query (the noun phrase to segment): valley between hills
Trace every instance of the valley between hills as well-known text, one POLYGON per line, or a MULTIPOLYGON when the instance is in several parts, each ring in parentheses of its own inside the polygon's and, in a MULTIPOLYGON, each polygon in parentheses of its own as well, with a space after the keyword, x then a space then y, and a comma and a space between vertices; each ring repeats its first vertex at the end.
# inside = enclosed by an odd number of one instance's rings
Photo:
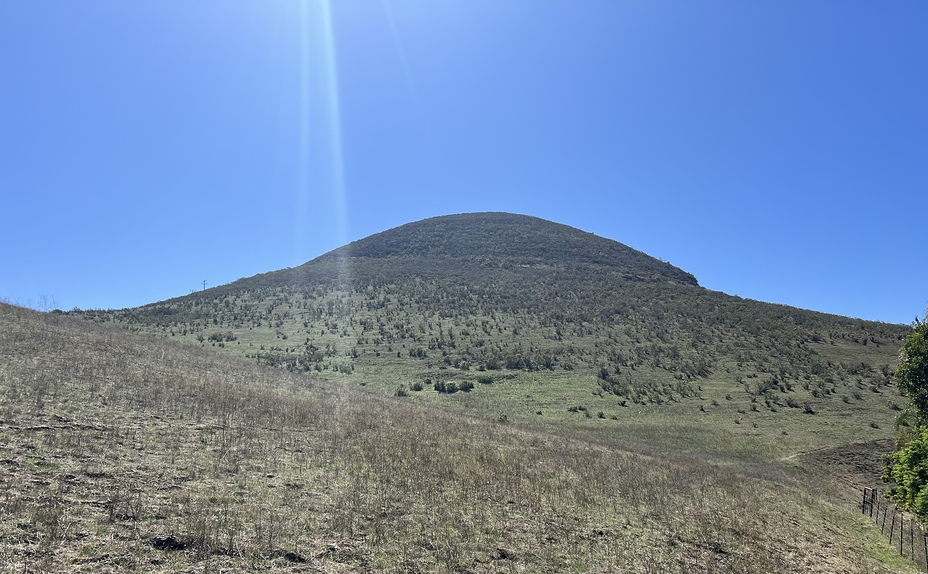
POLYGON ((4 466, 0 560, 2 571, 116 571, 443 572, 911 572, 915 566, 898 557, 857 508, 861 487, 880 485, 881 456, 892 448, 893 422, 905 404, 891 377, 906 326, 863 321, 744 299, 704 289, 693 275, 612 240, 536 218, 498 212, 429 218, 362 239, 301 265, 133 309, 41 313, 0 305, 0 465, 4 466))

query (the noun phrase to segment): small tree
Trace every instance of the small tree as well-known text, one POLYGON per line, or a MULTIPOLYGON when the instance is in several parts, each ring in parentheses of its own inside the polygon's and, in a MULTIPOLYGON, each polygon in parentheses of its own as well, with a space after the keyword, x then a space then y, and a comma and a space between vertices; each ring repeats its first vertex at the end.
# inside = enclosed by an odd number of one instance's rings
POLYGON ((900 364, 894 373, 894 377, 899 388, 909 399, 918 425, 928 424, 928 315, 923 323, 916 321, 915 327, 904 340, 899 356, 900 364))
POLYGON ((917 514, 924 519, 928 518, 928 315, 923 322, 916 321, 913 331, 905 337, 899 356, 900 363, 894 374, 895 381, 904 395, 909 399, 910 405, 906 413, 900 416, 899 421, 905 422, 908 418, 914 419, 915 428, 901 427, 897 436, 896 450, 885 457, 883 480, 897 484, 889 492, 889 496, 904 508, 917 514))
POLYGON ((904 508, 919 515, 924 519, 928 514, 928 427, 921 426, 911 430, 904 431, 905 441, 898 447, 896 451, 886 456, 886 465, 883 475, 883 480, 895 483, 896 486, 889 491, 889 496, 904 508))

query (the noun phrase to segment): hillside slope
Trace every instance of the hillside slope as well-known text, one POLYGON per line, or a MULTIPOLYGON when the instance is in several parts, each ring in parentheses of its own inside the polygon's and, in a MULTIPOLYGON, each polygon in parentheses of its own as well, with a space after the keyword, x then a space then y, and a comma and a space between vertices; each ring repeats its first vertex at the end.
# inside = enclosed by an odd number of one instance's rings
POLYGON ((762 478, 750 467, 718 467, 680 457, 646 456, 611 446, 491 420, 455 414, 402 397, 385 397, 346 383, 321 381, 156 337, 127 333, 124 328, 0 305, 0 572, 248 571, 391 572, 613 572, 793 572, 902 573, 915 571, 893 555, 876 528, 853 509, 836 506, 784 479, 781 471, 762 478))
POLYGON ((263 364, 330 379, 349 380, 389 393, 410 394, 418 400, 503 415, 511 419, 559 424, 592 415, 619 429, 640 413, 679 416, 714 429, 732 427, 735 434, 758 433, 774 459, 786 448, 810 448, 883 438, 902 401, 891 384, 891 372, 905 327, 857 320, 738 298, 700 288, 694 276, 614 241, 530 216, 485 213, 439 217, 405 225, 355 242, 295 268, 260 275, 176 299, 116 312, 86 312, 89 317, 247 357, 263 364), (778 434, 786 424, 802 437, 786 444, 778 434))

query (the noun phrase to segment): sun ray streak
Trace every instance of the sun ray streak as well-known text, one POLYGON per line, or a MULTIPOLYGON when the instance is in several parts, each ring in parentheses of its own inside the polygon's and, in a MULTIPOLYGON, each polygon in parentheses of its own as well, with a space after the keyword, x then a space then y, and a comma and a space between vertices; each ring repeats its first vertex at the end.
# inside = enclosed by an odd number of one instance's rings
MULTIPOLYGON (((321 1, 323 25, 323 45, 325 49, 325 80, 329 124, 330 144, 333 166, 333 194, 335 202, 335 215, 339 246, 348 243, 347 222, 347 205, 342 137, 340 99, 338 85, 336 47, 330 0, 321 1)), ((347 259, 342 257, 339 261, 339 283, 346 287, 350 279, 347 259)))
MULTIPOLYGON (((301 5, 300 135, 299 140, 300 165, 298 182, 299 190, 297 204, 298 214, 296 237, 298 241, 304 240, 311 220, 329 216, 335 224, 337 246, 348 243, 348 212, 343 149, 340 95, 338 81, 336 41, 330 0, 304 0, 301 5), (312 204, 331 205, 331 214, 320 213, 310 214, 312 204)), ((350 279, 350 271, 347 259, 343 258, 338 261, 338 279, 341 286, 346 289, 350 279)))

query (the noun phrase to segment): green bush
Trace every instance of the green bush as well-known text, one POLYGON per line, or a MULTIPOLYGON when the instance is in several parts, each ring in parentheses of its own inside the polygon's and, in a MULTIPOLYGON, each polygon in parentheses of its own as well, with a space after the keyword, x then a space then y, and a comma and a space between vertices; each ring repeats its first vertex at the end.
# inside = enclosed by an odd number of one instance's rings
POLYGON ((888 482, 892 482, 897 485, 889 491, 889 495, 905 509, 922 516, 928 515, 928 460, 928 427, 920 426, 911 431, 907 430, 907 440, 903 446, 893 453, 886 456, 887 465, 884 469, 883 479, 888 482))
POLYGON ((886 464, 884 468, 883 479, 896 484, 888 493, 904 509, 914 512, 924 519, 928 516, 928 318, 923 322, 916 322, 915 328, 905 337, 900 353, 900 364, 894 374, 895 381, 910 403, 910 410, 901 414, 897 422, 900 429, 897 438, 897 450, 885 457, 886 464), (913 429, 903 424, 907 419, 910 414, 917 423, 913 429))
POLYGON ((917 322, 915 329, 905 338, 900 354, 900 364, 894 373, 894 377, 899 388, 909 399, 917 414, 920 424, 928 424, 928 318, 925 322, 917 322))

